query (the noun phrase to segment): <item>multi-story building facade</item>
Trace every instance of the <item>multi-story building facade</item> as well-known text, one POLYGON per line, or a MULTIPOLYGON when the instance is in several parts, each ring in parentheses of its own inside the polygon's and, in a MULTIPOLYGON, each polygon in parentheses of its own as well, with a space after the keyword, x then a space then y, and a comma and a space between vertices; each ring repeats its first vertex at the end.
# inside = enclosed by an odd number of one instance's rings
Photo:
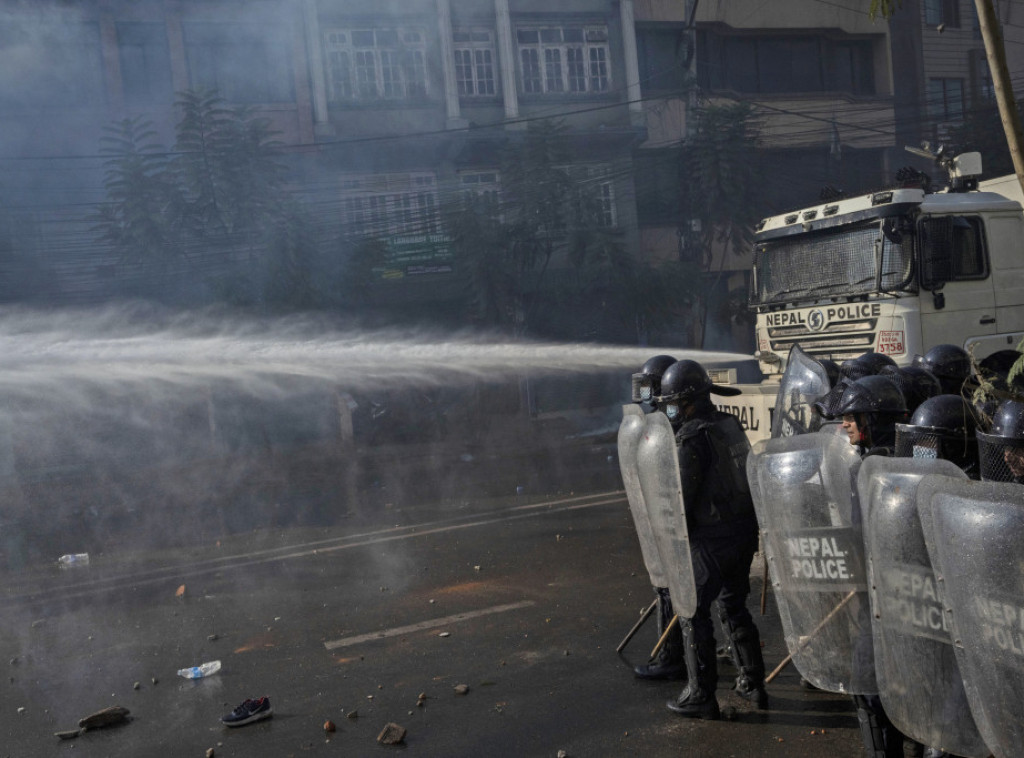
POLYGON ((104 258, 70 217, 102 199, 98 147, 104 126, 127 116, 150 119, 165 142, 173 142, 176 92, 214 87, 229 106, 245 105, 270 121, 292 170, 291 185, 331 229, 327 237, 370 235, 383 240, 390 256, 379 267, 399 297, 441 292, 450 273, 438 211, 447 199, 466 193, 499 198, 501 155, 536 121, 555 118, 563 124, 564 153, 574 172, 599 188, 602 223, 620 235, 623 245, 636 246, 630 149, 642 135, 639 103, 629 103, 627 82, 635 80, 634 32, 628 6, 603 0, 574 0, 553 5, 536 0, 245 0, 141 0, 95 0, 84 4, 0 2, 6 34, 0 41, 3 113, 4 209, 11 230, 17 217, 40 230, 31 256, 8 255, 7 266, 35 267, 53 299, 103 293, 103 282, 89 275, 104 258), (75 187, 47 175, 42 167, 65 161, 77 179, 75 187), (402 287, 399 280, 437 280, 438 286, 402 287), (53 219, 64 219, 66 232, 54 233, 53 219))
MULTIPOLYGON (((97 299, 111 293, 110 261, 88 232, 87 211, 103 199, 101 140, 105 126, 125 117, 149 119, 167 145, 173 141, 176 92, 215 87, 229 105, 246 105, 271 122, 290 166, 290 185, 323 223, 326 242, 369 236, 385 241, 378 272, 393 297, 443 297, 454 277, 439 210, 449 199, 467 193, 501 204, 501 155, 537 121, 557 118, 565 127, 563 147, 574 173, 600 189, 600 223, 641 260, 660 261, 688 255, 679 203, 679 158, 702 102, 752 102, 759 125, 759 160, 766 178, 760 215, 813 200, 824 184, 852 191, 876 185, 908 161, 902 145, 942 135, 975 102, 991 93, 971 0, 907 0, 890 22, 869 19, 866 0, 765 4, 757 0, 566 0, 557 4, 528 0, 97 0, 77 3, 0 1, 0 239, 1 297, 15 300, 34 290, 50 301, 97 299)), ((709 288, 718 300, 743 291, 749 260, 718 249, 711 258, 709 288)), ((712 323, 713 343, 745 347, 748 328, 712 323)), ((1013 3, 999 7, 1008 41, 1020 37, 1013 3)))

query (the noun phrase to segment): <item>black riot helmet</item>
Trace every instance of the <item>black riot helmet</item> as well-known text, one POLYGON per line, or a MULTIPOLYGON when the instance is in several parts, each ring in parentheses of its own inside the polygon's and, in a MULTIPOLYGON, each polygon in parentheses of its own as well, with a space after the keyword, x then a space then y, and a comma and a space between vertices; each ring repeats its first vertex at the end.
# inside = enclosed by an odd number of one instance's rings
POLYGON ((678 423, 682 417, 682 408, 701 398, 713 393, 724 396, 734 396, 740 394, 740 390, 733 387, 714 385, 704 368, 698 362, 684 359, 674 363, 663 373, 661 381, 661 394, 654 399, 673 423, 678 423))
POLYGON ((905 398, 899 388, 891 379, 881 376, 866 376, 849 383, 836 408, 836 415, 865 413, 905 414, 907 410, 905 398))
POLYGON ((937 395, 943 394, 940 382, 932 373, 925 369, 918 367, 910 367, 902 368, 895 366, 883 367, 879 375, 894 381, 903 393, 907 406, 907 413, 913 413, 925 401, 937 395))
POLYGON ((996 410, 988 433, 977 432, 981 472, 981 478, 990 481, 1003 481, 1024 483, 1024 400, 1010 399, 1002 402, 996 410))
POLYGON ((667 368, 677 361, 674 357, 662 354, 651 357, 644 363, 639 372, 632 375, 632 399, 634 403, 650 402, 661 393, 661 382, 662 376, 667 368))
POLYGON ((871 366, 866 362, 861 360, 864 356, 859 356, 856 358, 848 359, 841 364, 840 369, 841 376, 844 377, 850 381, 854 381, 863 377, 871 375, 874 373, 871 366))
POLYGON ((970 357, 966 351, 954 344, 940 344, 933 347, 924 354, 915 356, 911 365, 929 370, 937 377, 942 385, 943 393, 950 394, 959 394, 964 383, 971 373, 970 357))
POLYGON ((868 351, 857 358, 852 360, 857 363, 863 365, 868 371, 870 375, 877 375, 886 367, 896 367, 896 363, 890 356, 872 351, 868 351))
POLYGON ((840 365, 831 359, 818 359, 818 361, 825 370, 830 386, 835 386, 840 377, 840 365))
POLYGON ((895 453, 896 457, 937 458, 951 461, 973 478, 977 478, 978 458, 976 434, 977 426, 973 410, 969 403, 958 394, 940 394, 925 400, 914 412, 908 424, 896 424, 896 444, 895 453))
POLYGON ((995 389, 1007 392, 1012 390, 1020 392, 1024 389, 1024 377, 1016 376, 1013 382, 1009 382, 1009 375, 1013 366, 1022 356, 1021 351, 1008 349, 998 351, 981 360, 978 364, 978 370, 981 377, 992 383, 995 389))
POLYGON ((821 416, 826 419, 834 419, 838 415, 837 410, 847 388, 852 382, 848 377, 840 376, 837 380, 833 382, 832 387, 829 392, 824 394, 813 403, 814 410, 821 416))
POLYGON ((892 446, 895 438, 895 424, 906 417, 906 402, 898 386, 888 378, 881 376, 866 376, 849 383, 834 410, 836 416, 854 415, 861 433, 860 444, 867 448, 892 446))

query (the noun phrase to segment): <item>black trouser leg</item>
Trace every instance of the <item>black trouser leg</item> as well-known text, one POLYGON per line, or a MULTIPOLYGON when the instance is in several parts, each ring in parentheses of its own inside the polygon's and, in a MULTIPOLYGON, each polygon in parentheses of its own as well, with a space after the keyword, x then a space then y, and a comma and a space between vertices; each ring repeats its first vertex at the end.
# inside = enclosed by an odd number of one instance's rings
MULTIPOLYGON (((684 658, 682 632, 678 622, 670 632, 657 656, 646 664, 639 665, 634 668, 635 675, 641 679, 672 680, 686 678, 686 667, 684 658)), ((659 640, 671 622, 674 615, 671 599, 668 588, 655 588, 658 600, 658 628, 659 640)))
POLYGON ((691 618, 683 621, 683 641, 687 668, 689 676, 687 686, 676 699, 668 701, 667 707, 680 715, 705 719, 720 719, 720 711, 715 692, 718 678, 715 644, 713 636, 701 634, 700 629, 695 627, 691 618))

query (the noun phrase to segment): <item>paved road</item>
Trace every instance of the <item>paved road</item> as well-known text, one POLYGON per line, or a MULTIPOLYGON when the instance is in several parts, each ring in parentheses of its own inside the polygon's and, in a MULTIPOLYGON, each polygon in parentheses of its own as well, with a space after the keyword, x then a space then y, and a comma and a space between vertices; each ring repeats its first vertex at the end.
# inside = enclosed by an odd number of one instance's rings
MULTIPOLYGON (((0 756, 205 756, 303 756, 307 755, 529 758, 632 756, 784 756, 792 758, 860 756, 862 751, 848 698, 801 690, 795 669, 789 667, 770 688, 773 709, 763 714, 727 692, 731 670, 723 667, 719 698, 737 710, 735 721, 691 722, 668 712, 662 703, 680 689, 678 684, 638 682, 614 649, 652 597, 623 495, 614 493, 486 499, 347 515, 329 526, 264 529, 216 539, 210 535, 186 550, 135 552, 130 532, 113 539, 85 568, 61 571, 53 565, 32 564, 4 574, 0 662, 8 670, 0 685, 0 756), (132 722, 60 742, 53 732, 73 728, 79 718, 112 704, 131 709, 132 722), (276 715, 267 721, 229 731, 218 718, 246 697, 269 695, 276 715), (182 667, 213 659, 223 661, 220 674, 189 682, 174 675, 182 667), (407 728, 404 747, 380 747, 375 738, 389 721, 407 728), (338 725, 333 735, 323 730, 326 719, 338 725)), ((759 617, 769 668, 785 657, 778 617, 769 597, 767 617, 759 617)), ((652 620, 625 652, 638 661, 656 637, 652 620)), ((756 612, 761 583, 755 578, 751 607, 756 612)))

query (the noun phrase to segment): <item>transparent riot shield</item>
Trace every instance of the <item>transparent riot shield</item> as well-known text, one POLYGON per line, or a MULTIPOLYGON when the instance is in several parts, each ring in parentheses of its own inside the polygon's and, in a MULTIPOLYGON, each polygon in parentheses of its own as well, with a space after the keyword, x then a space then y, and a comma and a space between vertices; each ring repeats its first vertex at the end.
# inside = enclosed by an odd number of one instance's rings
POLYGON ((642 557, 653 587, 667 587, 666 578, 648 513, 644 501, 640 483, 637 462, 637 450, 645 427, 643 410, 637 404, 623 405, 623 418, 619 428, 617 441, 619 464, 630 510, 640 543, 642 557))
POLYGON ((665 575, 675 613, 681 618, 692 617, 696 609, 696 592, 682 492, 675 436, 667 417, 662 413, 649 413, 644 418, 644 430, 639 442, 637 452, 638 472, 643 501, 646 507, 665 575))
POLYGON ((859 508, 854 499, 854 481, 861 458, 844 437, 818 432, 762 441, 756 445, 748 459, 747 470, 787 645, 799 672, 814 685, 826 691, 873 695, 876 691, 870 639, 870 620, 859 508))
POLYGON ((966 481, 935 477, 935 481, 922 482, 918 489, 918 507, 921 512, 930 511, 932 532, 928 548, 936 574, 941 579, 942 595, 954 641, 954 650, 962 673, 969 707, 985 744, 996 758, 1019 757, 1024 743, 1024 541, 1024 489, 1020 484, 966 481))
POLYGON ((776 399, 772 422, 771 437, 776 438, 817 431, 823 420, 812 410, 812 404, 830 390, 830 384, 826 371, 820 363, 802 351, 798 344, 791 349, 776 399))
POLYGON ((971 717, 949 630, 949 621, 943 611, 939 587, 933 571, 917 509, 917 487, 925 477, 943 476, 966 481, 966 475, 949 460, 875 457, 864 460, 856 484, 865 515, 864 535, 872 619, 872 632, 878 693, 888 717, 904 734, 924 744, 966 758, 987 758, 989 753, 971 717))

